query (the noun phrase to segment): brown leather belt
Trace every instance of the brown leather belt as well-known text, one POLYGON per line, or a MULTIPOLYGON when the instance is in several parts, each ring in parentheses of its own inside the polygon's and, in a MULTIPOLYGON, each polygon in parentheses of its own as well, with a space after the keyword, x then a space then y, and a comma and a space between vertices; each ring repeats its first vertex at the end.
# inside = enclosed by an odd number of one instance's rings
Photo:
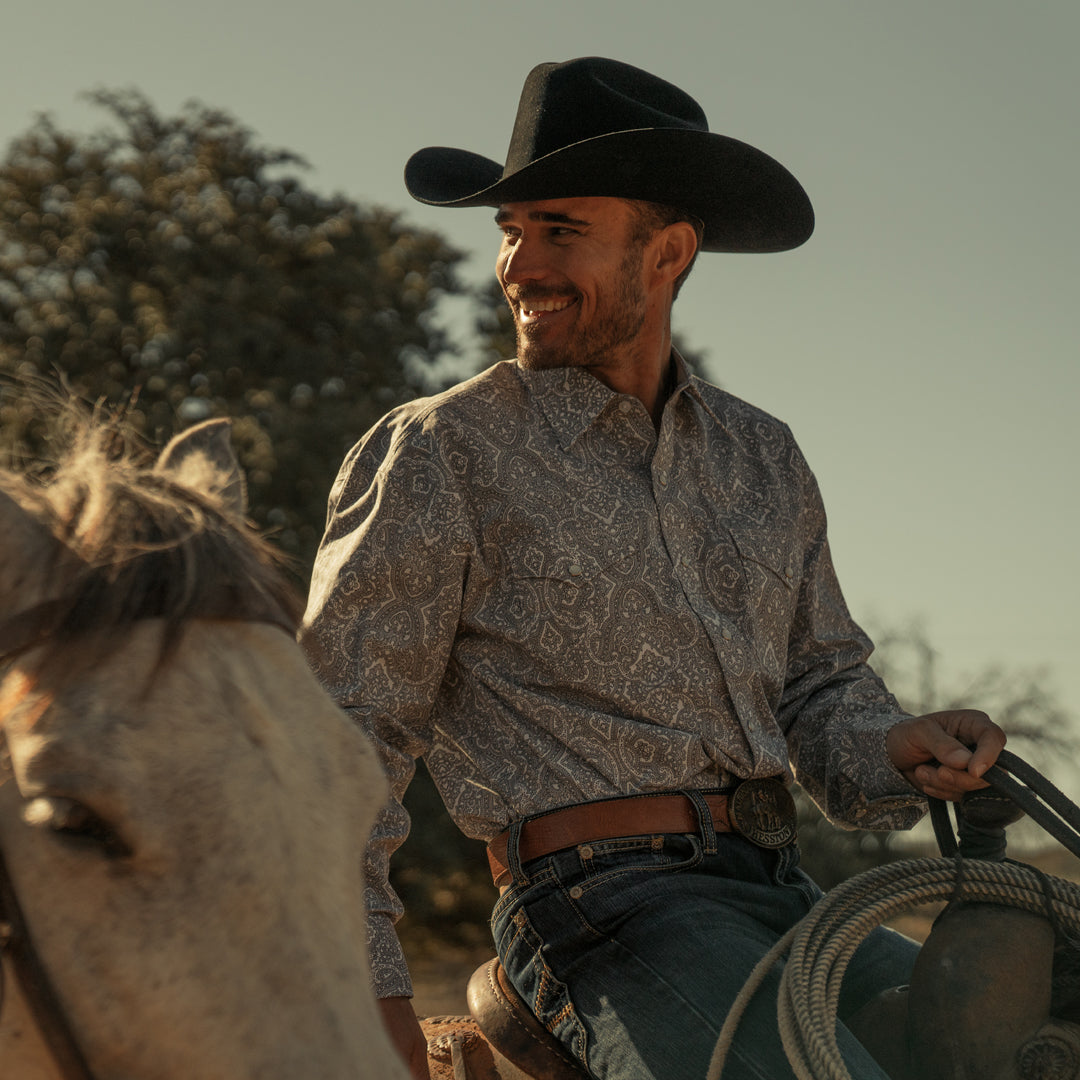
MULTIPOLYGON (((529 818, 523 824, 517 846, 521 864, 567 848, 631 836, 701 832, 695 803, 684 793, 658 793, 582 803, 529 818)), ((716 832, 736 832, 766 849, 784 846, 796 840, 795 809, 791 794, 781 781, 772 778, 743 781, 731 794, 703 793, 716 832)), ((496 888, 512 881, 508 854, 509 830, 504 831, 487 844, 488 861, 496 888)))

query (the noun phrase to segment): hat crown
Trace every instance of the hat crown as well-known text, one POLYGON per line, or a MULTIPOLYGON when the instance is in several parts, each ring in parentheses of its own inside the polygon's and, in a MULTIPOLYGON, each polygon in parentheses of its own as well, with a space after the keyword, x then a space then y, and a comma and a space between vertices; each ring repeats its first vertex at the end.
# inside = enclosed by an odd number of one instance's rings
POLYGON ((621 131, 661 128, 708 131, 708 122, 702 109, 693 98, 669 82, 633 66, 606 58, 586 57, 565 62, 540 64, 530 72, 524 85, 503 173, 507 177, 531 162, 576 143, 621 131))
POLYGON ((784 251, 803 243, 813 231, 814 215, 808 196, 794 176, 770 156, 736 139, 710 132, 704 112, 693 98, 667 81, 628 64, 600 57, 584 57, 560 63, 544 63, 531 70, 523 88, 508 152, 504 164, 463 149, 433 146, 414 152, 405 166, 405 183, 411 195, 423 204, 445 206, 488 206, 567 198, 598 197, 642 200, 674 207, 704 222, 702 250, 738 252, 784 251))

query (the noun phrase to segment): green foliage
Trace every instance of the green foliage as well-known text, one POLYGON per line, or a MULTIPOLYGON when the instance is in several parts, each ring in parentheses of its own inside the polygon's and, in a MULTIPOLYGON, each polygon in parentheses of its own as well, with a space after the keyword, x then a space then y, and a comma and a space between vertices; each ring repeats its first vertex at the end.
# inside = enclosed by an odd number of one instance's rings
POLYGON ((504 297, 498 280, 493 276, 487 284, 476 289, 474 293, 476 308, 474 320, 474 330, 481 344, 481 353, 486 367, 499 361, 516 356, 517 349, 515 328, 512 313, 504 297))
MULTIPOLYGON (((409 228, 395 213, 313 193, 284 171, 304 165, 294 154, 259 147, 250 132, 225 113, 192 104, 178 117, 162 118, 139 93, 97 92, 91 99, 110 114, 115 126, 87 137, 63 133, 45 116, 10 146, 0 172, 0 371, 21 375, 62 373, 75 392, 91 400, 126 403, 128 420, 152 442, 161 443, 178 428, 210 416, 232 416, 236 447, 249 479, 253 518, 296 557, 305 576, 322 531, 327 492, 345 451, 388 407, 427 389, 426 372, 453 348, 431 318, 440 295, 461 291, 454 272, 460 256, 436 234, 409 228)), ((42 435, 32 412, 9 392, 0 405, 1 450, 39 453, 42 435)))

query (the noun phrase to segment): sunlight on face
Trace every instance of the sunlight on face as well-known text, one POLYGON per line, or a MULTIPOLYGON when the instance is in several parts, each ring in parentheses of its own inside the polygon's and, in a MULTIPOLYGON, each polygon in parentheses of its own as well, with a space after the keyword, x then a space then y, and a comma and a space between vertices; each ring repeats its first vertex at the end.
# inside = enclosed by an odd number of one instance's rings
POLYGON ((632 209, 626 201, 614 199, 591 198, 508 204, 500 208, 496 221, 504 233, 497 263, 497 274, 515 319, 519 363, 527 369, 608 366, 623 354, 632 352, 645 322, 646 298, 641 260, 645 242, 635 235, 632 209))

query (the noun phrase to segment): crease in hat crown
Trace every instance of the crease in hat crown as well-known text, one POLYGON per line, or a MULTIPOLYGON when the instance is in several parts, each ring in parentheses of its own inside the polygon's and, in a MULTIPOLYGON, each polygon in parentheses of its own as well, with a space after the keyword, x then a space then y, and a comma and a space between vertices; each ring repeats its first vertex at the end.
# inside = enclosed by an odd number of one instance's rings
POLYGON ((523 88, 504 164, 472 152, 448 147, 427 147, 412 155, 405 168, 405 185, 413 197, 424 204, 452 207, 501 205, 505 203, 594 195, 662 202, 692 214, 705 222, 703 249, 714 251, 759 252, 788 250, 804 242, 813 231, 814 217, 809 198, 793 175, 770 156, 739 140, 710 132, 704 110, 691 96, 668 81, 620 61, 597 57, 585 57, 560 63, 543 63, 531 69, 523 88))

